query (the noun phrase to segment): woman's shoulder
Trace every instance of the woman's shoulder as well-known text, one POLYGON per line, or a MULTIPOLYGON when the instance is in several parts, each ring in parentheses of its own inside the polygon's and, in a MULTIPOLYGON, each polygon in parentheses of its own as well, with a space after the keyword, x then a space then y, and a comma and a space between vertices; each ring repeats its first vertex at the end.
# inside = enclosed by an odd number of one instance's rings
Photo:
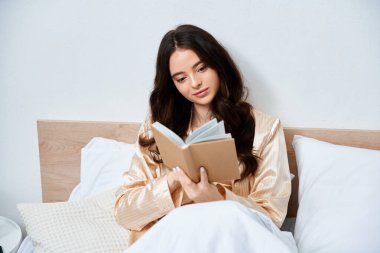
POLYGON ((254 144, 253 144, 255 152, 259 152, 272 137, 278 130, 281 126, 280 120, 272 115, 269 114, 253 108, 252 112, 255 120, 255 133, 254 144))
POLYGON ((259 128, 268 129, 266 128, 270 127, 279 122, 279 120, 278 118, 274 116, 254 108, 252 111, 255 121, 256 126, 259 126, 259 128))

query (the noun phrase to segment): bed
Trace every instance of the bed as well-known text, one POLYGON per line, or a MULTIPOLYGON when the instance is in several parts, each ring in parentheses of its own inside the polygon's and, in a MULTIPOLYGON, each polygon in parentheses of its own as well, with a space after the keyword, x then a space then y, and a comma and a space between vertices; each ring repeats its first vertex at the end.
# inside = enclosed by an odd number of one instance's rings
MULTIPOLYGON (((315 216, 322 215, 325 221, 332 223, 326 217, 326 213, 334 204, 333 202, 327 203, 325 213, 317 214, 310 211, 308 207, 302 208, 302 215, 294 231, 295 222, 299 208, 299 188, 306 193, 302 197, 306 204, 318 205, 323 199, 314 200, 313 195, 317 189, 307 189, 307 185, 300 180, 299 171, 302 171, 305 181, 317 182, 322 176, 314 175, 318 169, 322 169, 328 177, 328 181, 335 180, 337 185, 340 180, 338 175, 342 175, 342 171, 332 172, 331 164, 338 167, 344 171, 348 164, 337 164, 333 155, 336 151, 338 156, 342 153, 347 156, 354 157, 359 153, 362 155, 355 160, 369 160, 365 165, 369 172, 364 169, 362 173, 371 173, 370 177, 363 181, 365 185, 375 184, 367 189, 368 199, 380 191, 374 182, 379 179, 380 161, 380 141, 380 131, 376 130, 309 129, 303 128, 284 128, 290 169, 294 177, 292 184, 292 193, 289 204, 287 218, 282 229, 297 233, 297 227, 300 236, 295 235, 300 252, 332 252, 330 247, 326 250, 314 251, 313 240, 325 241, 338 240, 344 241, 351 239, 347 237, 339 238, 334 237, 327 239, 322 236, 330 226, 319 228, 320 221, 313 220, 315 216), (310 174, 306 169, 298 168, 310 164, 316 167, 310 174), (320 230, 316 231, 304 228, 307 223, 311 223, 320 230), (333 156, 327 159, 332 163, 318 165, 322 159, 329 156, 333 156), (307 158, 301 161, 296 157, 302 155, 307 158), (317 154, 322 150, 328 152, 317 154), (316 234, 313 238, 309 238, 312 234, 316 234)), ((66 202, 75 189, 81 182, 81 160, 83 165, 83 149, 95 136, 131 144, 135 143, 140 123, 134 123, 63 121, 40 120, 37 122, 39 147, 42 194, 44 203, 66 202)), ((380 232, 380 223, 379 218, 374 218, 369 226, 368 235, 364 241, 360 243, 360 247, 369 247, 366 252, 380 252, 380 244, 374 239, 368 244, 374 233, 380 232)), ((45 204, 26 204, 21 212, 24 220, 31 222, 27 217, 27 208, 37 209, 45 204)), ((358 210, 350 210, 350 203, 343 202, 344 206, 350 215, 358 210)), ((374 212, 380 210, 379 204, 375 203, 372 212, 366 212, 366 215, 370 215, 374 212)), ((351 161, 349 165, 357 169, 364 165, 353 165, 351 161)), ((343 249, 341 244, 335 245, 332 249, 343 249)), ((27 224, 27 232, 35 233, 27 224)), ((355 232, 356 240, 361 240, 361 236, 355 232)), ((342 192, 348 189, 346 185, 342 188, 342 192)), ((354 223, 355 229, 361 224, 354 223)), ((327 192, 326 199, 332 195, 327 192)), ((323 181, 323 188, 327 182, 323 181)), ((363 204, 358 200, 358 205, 363 204)), ((38 244, 44 244, 40 240, 38 244)), ((350 173, 347 178, 354 173, 350 173)), ((348 246, 353 249, 348 242, 348 246)), ((337 213, 333 215, 341 215, 337 213)))

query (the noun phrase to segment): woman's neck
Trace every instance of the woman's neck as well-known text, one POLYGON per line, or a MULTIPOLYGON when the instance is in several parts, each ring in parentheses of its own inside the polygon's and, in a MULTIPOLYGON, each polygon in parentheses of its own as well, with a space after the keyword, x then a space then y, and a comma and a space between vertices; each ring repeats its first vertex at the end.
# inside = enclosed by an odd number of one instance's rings
POLYGON ((213 114, 210 107, 193 106, 192 115, 192 120, 191 125, 192 131, 196 130, 198 128, 209 121, 213 118, 213 114))

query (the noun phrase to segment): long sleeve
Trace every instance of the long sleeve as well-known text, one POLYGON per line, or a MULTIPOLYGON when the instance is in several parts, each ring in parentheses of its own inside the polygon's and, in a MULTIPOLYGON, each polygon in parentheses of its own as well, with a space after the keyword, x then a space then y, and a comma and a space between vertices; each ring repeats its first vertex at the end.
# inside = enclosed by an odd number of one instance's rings
POLYGON ((275 224, 280 228, 286 216, 288 203, 291 192, 291 180, 288 163, 285 140, 283 130, 279 120, 267 117, 260 117, 257 132, 255 143, 258 149, 256 151, 259 157, 258 162, 258 167, 254 175, 232 185, 232 191, 225 187, 225 193, 226 199, 237 201, 251 208, 253 208, 269 216, 275 224), (262 132, 259 128, 264 129, 262 132), (249 191, 245 192, 247 188, 249 191))
MULTIPOLYGON (((117 191, 117 200, 115 206, 115 216, 118 223, 122 226, 130 230, 136 231, 140 231, 151 223, 157 220, 179 205, 181 196, 175 192, 171 195, 168 185, 166 176, 168 169, 157 163, 152 158, 148 148, 142 147, 137 143, 136 153, 132 159, 131 165, 129 171, 125 173, 123 186, 117 191)), ((140 134, 151 137, 150 119, 147 119, 138 132, 140 134)))

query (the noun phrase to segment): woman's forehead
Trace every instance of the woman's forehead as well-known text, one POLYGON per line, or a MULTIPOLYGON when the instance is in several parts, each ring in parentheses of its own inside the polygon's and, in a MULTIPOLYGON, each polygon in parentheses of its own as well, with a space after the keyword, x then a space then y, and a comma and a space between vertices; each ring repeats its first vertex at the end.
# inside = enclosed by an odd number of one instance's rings
POLYGON ((191 70, 196 64, 200 62, 200 58, 199 57, 193 50, 189 49, 177 48, 170 57, 169 62, 169 67, 171 74, 177 73, 180 72, 185 72, 191 70))

